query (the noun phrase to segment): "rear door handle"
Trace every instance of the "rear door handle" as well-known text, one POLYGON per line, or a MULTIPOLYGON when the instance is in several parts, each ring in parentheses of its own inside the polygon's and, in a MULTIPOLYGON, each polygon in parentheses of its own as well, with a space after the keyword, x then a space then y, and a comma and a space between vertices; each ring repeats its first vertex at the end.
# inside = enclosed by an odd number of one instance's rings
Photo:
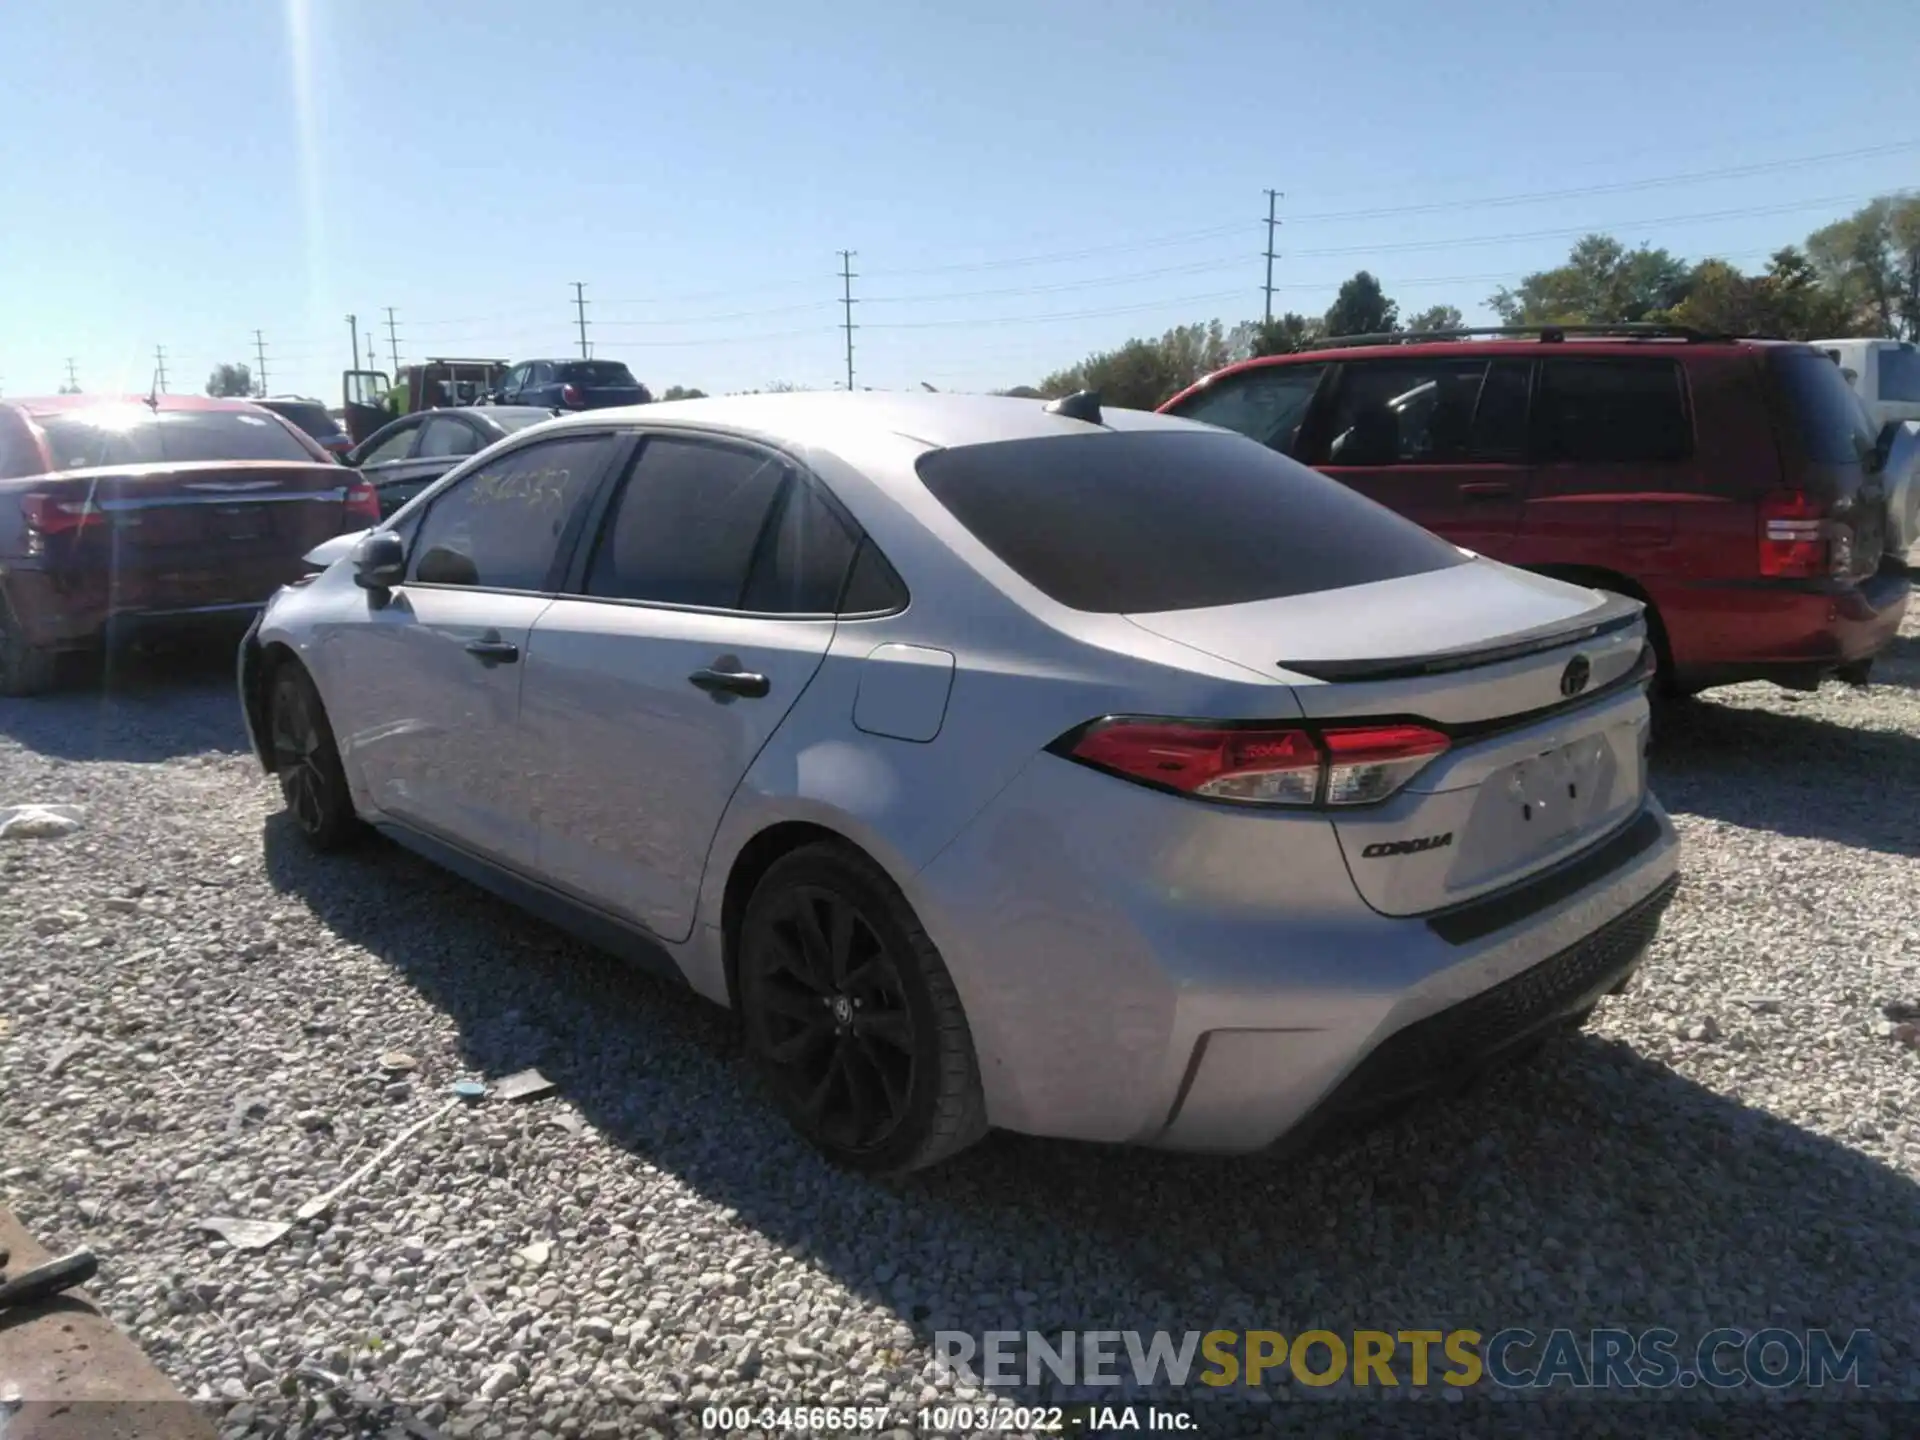
POLYGON ((765 675, 753 672, 729 669, 703 668, 688 675, 689 682, 712 695, 730 694, 748 698, 763 698, 770 692, 770 682, 765 675))
POLYGON ((517 663, 519 650, 516 644, 492 637, 466 642, 465 650, 486 665, 517 663))
POLYGON ((1461 484, 1458 488, 1461 495, 1471 498, 1501 498, 1510 497, 1513 493, 1513 487, 1505 482, 1471 482, 1461 484))

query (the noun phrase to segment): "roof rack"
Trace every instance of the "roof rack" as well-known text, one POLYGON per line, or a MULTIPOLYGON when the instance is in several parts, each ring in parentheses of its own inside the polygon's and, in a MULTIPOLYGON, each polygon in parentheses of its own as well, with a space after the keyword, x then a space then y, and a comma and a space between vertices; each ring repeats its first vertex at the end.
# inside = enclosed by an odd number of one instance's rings
POLYGON ((1732 340, 1735 336, 1680 325, 1623 322, 1614 324, 1588 324, 1580 323, 1475 327, 1422 331, 1401 331, 1326 337, 1309 343, 1305 349, 1325 349, 1441 341, 1483 336, 1536 336, 1544 343, 1558 343, 1570 335, 1603 337, 1680 339, 1690 342, 1711 342, 1732 340))

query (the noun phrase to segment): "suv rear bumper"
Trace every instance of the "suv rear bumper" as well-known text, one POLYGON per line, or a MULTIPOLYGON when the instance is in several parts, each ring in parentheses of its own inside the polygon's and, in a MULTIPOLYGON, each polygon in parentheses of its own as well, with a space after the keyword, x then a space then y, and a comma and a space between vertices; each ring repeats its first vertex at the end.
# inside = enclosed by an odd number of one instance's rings
POLYGON ((1811 688, 1844 666, 1874 657, 1895 639, 1909 603, 1913 580, 1906 564, 1889 559, 1877 574, 1857 583, 1761 580, 1699 584, 1654 597, 1673 649, 1675 680, 1688 689, 1753 680, 1769 680, 1796 688, 1811 688))

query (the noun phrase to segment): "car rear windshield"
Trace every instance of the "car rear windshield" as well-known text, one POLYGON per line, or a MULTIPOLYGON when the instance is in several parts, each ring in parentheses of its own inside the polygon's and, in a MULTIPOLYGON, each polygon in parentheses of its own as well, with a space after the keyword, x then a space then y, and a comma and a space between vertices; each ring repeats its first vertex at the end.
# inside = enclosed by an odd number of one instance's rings
POLYGON ((918 475, 936 499, 994 555, 1054 601, 1077 610, 1100 613, 1149 613, 1236 604, 1331 590, 1435 571, 1466 562, 1461 550, 1334 481, 1241 436, 1182 429, 1020 439, 929 451, 917 461, 918 475))
POLYGON ((1817 465, 1849 465, 1859 463, 1871 447, 1874 439, 1870 420, 1834 360, 1815 350, 1776 350, 1768 358, 1785 397, 1791 422, 1806 457, 1817 465))
POLYGON ((324 406, 317 403, 309 404, 279 402, 269 407, 313 437, 323 439, 342 434, 341 427, 324 406))
POLYGON ((632 386, 638 383, 627 366, 619 362, 599 361, 568 362, 559 367, 560 378, 563 382, 591 386, 632 386))
POLYGON ((232 461, 312 462, 315 458, 285 426, 272 416, 227 410, 150 412, 145 406, 101 407, 38 416, 35 420, 45 434, 54 470, 145 464, 232 461))

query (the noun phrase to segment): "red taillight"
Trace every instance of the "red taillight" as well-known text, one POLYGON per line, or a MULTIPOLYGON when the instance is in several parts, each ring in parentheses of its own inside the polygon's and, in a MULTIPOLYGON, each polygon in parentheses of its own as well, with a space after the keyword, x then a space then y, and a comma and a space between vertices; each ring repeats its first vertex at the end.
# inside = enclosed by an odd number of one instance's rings
POLYGON ((28 526, 42 535, 51 535, 80 530, 86 526, 105 522, 106 513, 89 500, 64 501, 42 493, 31 493, 22 497, 21 506, 28 526))
POLYGON ((1827 575, 1830 563, 1827 531, 1820 507, 1802 491, 1769 492, 1760 502, 1759 566, 1761 575, 1780 578, 1809 578, 1827 575))
POLYGON ((1205 798, 1281 806, 1356 805, 1378 801, 1396 792, 1450 745, 1446 735, 1420 726, 1406 724, 1329 729, 1315 733, 1296 728, 1230 725, 1204 721, 1117 718, 1098 721, 1082 730, 1065 750, 1069 757, 1139 782, 1205 798))
POLYGON ((573 384, 563 384, 561 391, 561 396, 563 404, 570 407, 579 407, 583 401, 582 393, 573 384))
POLYGON ((348 518, 376 522, 380 519, 380 508, 376 489, 372 483, 364 479, 356 479, 348 484, 345 497, 345 513, 348 518))

